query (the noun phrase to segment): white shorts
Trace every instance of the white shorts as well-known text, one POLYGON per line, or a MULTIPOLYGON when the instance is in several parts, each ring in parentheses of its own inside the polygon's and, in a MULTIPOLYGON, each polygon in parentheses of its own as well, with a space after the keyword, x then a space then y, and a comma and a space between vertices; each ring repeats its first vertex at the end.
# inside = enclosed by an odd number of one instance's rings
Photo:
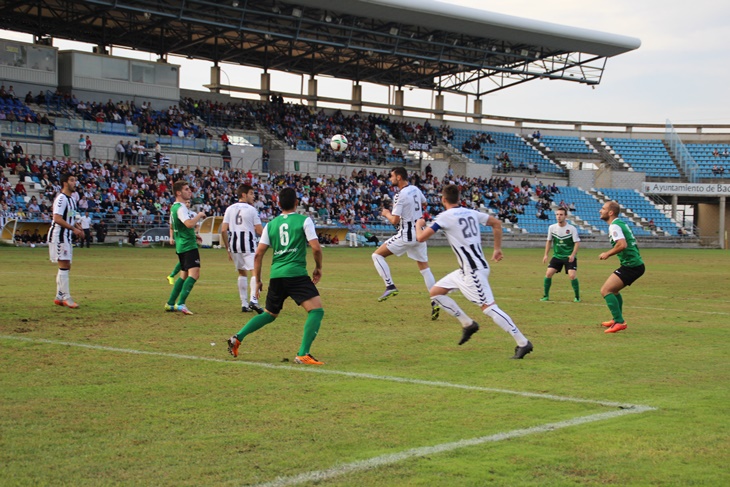
POLYGON ((489 273, 489 269, 467 272, 458 269, 444 277, 434 284, 435 286, 450 290, 459 289, 466 299, 478 305, 490 305, 494 303, 494 299, 491 288, 488 281, 489 273))
POLYGON ((254 258, 255 254, 251 253, 233 253, 232 255, 234 264, 238 270, 245 270, 250 271, 254 269, 254 258))
POLYGON ((72 262, 73 245, 69 243, 57 243, 49 242, 48 246, 49 250, 50 262, 56 263, 60 260, 72 262))
POLYGON ((394 235, 388 239, 385 243, 386 246, 390 252, 399 257, 407 252, 407 256, 413 260, 420 262, 428 262, 427 249, 427 244, 424 242, 405 242, 400 235, 394 235))

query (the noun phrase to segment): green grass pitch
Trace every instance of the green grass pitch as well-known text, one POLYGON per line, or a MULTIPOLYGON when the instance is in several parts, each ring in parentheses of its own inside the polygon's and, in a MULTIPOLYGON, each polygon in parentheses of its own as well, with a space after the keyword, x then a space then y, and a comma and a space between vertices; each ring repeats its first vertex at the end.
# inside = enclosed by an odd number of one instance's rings
MULTIPOLYGON (((505 260, 492 265, 491 283, 497 302, 533 342, 536 350, 521 361, 511 360, 513 340, 459 295, 455 298, 482 327, 469 343, 459 348, 460 324, 444 313, 432 323, 428 296, 415 263, 404 257, 387 259, 401 294, 381 304, 376 301, 384 287, 369 258, 372 249, 325 248, 321 291, 326 315, 311 354, 327 363, 321 368, 294 365, 305 313, 289 300, 278 320, 244 340, 238 360, 226 354, 225 340, 251 316, 240 312, 235 271, 222 250, 202 250, 202 276, 187 302, 194 317, 162 311, 170 289, 165 277, 177 260, 171 249, 75 248, 70 291, 82 308, 71 310, 53 306, 56 269, 44 249, 2 247, 0 257, 0 485, 172 485, 176 486, 221 485, 419 486, 730 485, 727 465, 729 383, 730 253, 721 251, 642 250, 648 273, 623 293, 628 330, 606 336, 599 323, 611 317, 598 291, 618 260, 598 261, 599 250, 582 249, 578 258, 583 303, 574 303, 567 275, 554 276, 550 302, 542 303, 543 249, 505 249, 505 260), (645 405, 656 409, 578 424, 575 419, 622 411, 612 403, 645 405), (578 403, 558 398, 595 400, 578 403), (495 441, 459 442, 482 438, 495 441)), ((428 255, 436 280, 456 268, 455 258, 448 248, 431 248, 428 255)))

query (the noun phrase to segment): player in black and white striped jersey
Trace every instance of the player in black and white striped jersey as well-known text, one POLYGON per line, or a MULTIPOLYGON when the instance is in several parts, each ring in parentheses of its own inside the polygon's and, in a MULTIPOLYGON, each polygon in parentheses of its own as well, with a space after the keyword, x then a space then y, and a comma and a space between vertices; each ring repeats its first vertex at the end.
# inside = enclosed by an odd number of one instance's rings
POLYGON ((522 334, 509 315, 497 306, 488 280, 490 269, 482 249, 480 225, 491 226, 494 237, 494 248, 492 260, 498 263, 503 257, 501 249, 502 233, 501 221, 486 214, 460 206, 458 186, 448 185, 442 189, 442 203, 447 210, 437 216, 428 228, 424 219, 419 219, 416 228, 418 242, 425 242, 439 230, 443 231, 461 267, 438 281, 430 290, 431 299, 435 301, 449 314, 459 320, 462 325, 462 337, 458 345, 466 343, 479 329, 479 325, 464 313, 455 301, 446 294, 457 289, 470 301, 481 307, 482 312, 513 337, 517 344, 513 358, 520 359, 533 350, 531 342, 522 334))
MULTIPOLYGON (((415 222, 423 215, 423 211, 426 200, 422 192, 415 186, 409 184, 407 173, 404 167, 398 167, 391 170, 390 182, 399 189, 394 198, 392 210, 383 209, 381 214, 393 224, 398 227, 398 232, 381 245, 372 255, 373 262, 377 271, 386 285, 385 291, 377 301, 383 301, 398 294, 398 290, 393 281, 386 258, 391 255, 400 256, 407 252, 408 257, 415 260, 428 290, 436 283, 429 266, 427 254, 427 245, 416 240, 415 222)), ((438 318, 440 307, 432 301, 431 317, 433 321, 438 318)))
POLYGON ((239 275, 238 280, 238 286, 243 312, 255 311, 260 314, 264 311, 259 307, 256 295, 256 287, 255 276, 251 276, 250 288, 248 284, 248 272, 254 270, 254 256, 257 248, 258 238, 262 233, 263 229, 257 210, 252 206, 255 200, 254 188, 247 184, 242 184, 237 189, 238 202, 231 205, 225 211, 223 222, 220 229, 222 242, 227 250, 229 260, 234 262, 239 275))
POLYGON ((50 261, 58 264, 58 271, 56 279, 57 291, 54 304, 71 308, 78 308, 79 306, 70 296, 69 274, 71 266, 73 249, 73 234, 82 239, 84 232, 76 222, 77 210, 76 204, 72 195, 75 191, 77 181, 76 177, 68 173, 63 173, 60 178, 62 190, 55 198, 52 207, 53 215, 52 224, 48 234, 48 242, 50 261))

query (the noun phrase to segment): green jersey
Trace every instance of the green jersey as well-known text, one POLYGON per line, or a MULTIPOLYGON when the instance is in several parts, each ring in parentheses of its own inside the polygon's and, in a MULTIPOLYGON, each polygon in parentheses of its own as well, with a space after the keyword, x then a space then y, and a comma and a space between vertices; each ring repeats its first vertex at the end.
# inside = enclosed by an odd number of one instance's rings
POLYGON ((197 242, 195 228, 189 228, 183 223, 187 220, 191 219, 188 209, 184 203, 175 202, 170 211, 170 226, 173 231, 173 237, 175 241, 176 253, 180 254, 197 248, 197 242))
POLYGON ((293 213, 278 215, 267 224, 260 239, 260 243, 270 246, 273 250, 272 264, 270 278, 282 278, 308 276, 306 250, 308 241, 318 239, 313 221, 309 217, 293 213))
POLYGON ((639 252, 635 238, 632 232, 626 223, 619 219, 614 219, 609 228, 609 236, 611 245, 614 246, 616 241, 622 239, 626 239, 626 248, 617 254, 620 264, 627 267, 636 267, 644 264, 639 252))
POLYGON ((577 242, 580 242, 580 238, 576 229, 573 225, 567 224, 562 227, 556 222, 549 227, 547 240, 552 240, 553 250, 553 257, 560 260, 568 260, 574 249, 577 242))

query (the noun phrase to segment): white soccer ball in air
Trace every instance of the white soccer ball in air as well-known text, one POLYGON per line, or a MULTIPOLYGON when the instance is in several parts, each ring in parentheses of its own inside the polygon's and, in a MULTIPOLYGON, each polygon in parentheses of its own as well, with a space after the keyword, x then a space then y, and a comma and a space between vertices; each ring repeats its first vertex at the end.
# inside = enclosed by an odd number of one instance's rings
POLYGON ((347 149, 348 143, 346 137, 340 134, 337 134, 332 137, 330 144, 332 149, 336 152, 341 152, 347 149))

